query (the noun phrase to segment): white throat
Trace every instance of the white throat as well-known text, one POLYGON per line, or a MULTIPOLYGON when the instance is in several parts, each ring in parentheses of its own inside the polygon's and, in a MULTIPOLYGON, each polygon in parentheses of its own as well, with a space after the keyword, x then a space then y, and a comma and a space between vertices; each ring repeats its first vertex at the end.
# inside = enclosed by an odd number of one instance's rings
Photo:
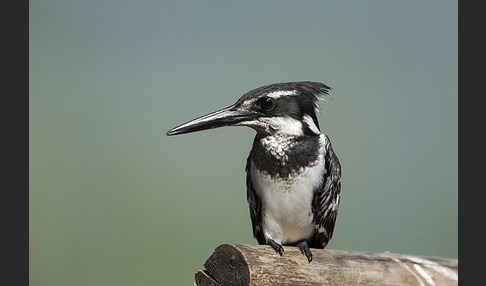
POLYGON ((282 117, 263 117, 256 120, 243 122, 237 125, 247 126, 253 128, 258 131, 258 130, 262 130, 269 134, 273 134, 287 136, 300 136, 304 135, 302 122, 298 120, 288 116, 282 117))

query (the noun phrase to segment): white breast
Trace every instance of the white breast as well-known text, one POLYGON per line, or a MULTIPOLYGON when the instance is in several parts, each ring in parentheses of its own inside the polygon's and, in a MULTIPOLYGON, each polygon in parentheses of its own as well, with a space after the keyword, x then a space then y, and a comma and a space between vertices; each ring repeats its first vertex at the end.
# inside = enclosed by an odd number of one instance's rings
MULTIPOLYGON (((272 177, 267 173, 254 168, 255 164, 252 164, 251 175, 255 190, 262 202, 263 230, 265 235, 279 243, 292 243, 311 236, 314 230, 312 222, 313 217, 312 210, 312 202, 314 191, 321 183, 323 179, 324 169, 324 156, 322 155, 317 163, 310 167, 303 168, 289 178, 272 177)), ((325 146, 325 136, 321 134, 321 146, 325 146)))

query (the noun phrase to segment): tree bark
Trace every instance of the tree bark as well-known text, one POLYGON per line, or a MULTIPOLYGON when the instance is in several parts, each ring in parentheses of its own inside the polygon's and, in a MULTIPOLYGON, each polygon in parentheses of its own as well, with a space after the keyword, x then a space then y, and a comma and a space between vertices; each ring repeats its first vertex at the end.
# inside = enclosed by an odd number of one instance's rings
POLYGON ((253 285, 257 286, 270 285, 407 285, 447 285, 458 285, 458 262, 454 259, 397 254, 386 252, 382 253, 352 252, 348 251, 311 249, 313 254, 313 259, 310 264, 298 248, 286 246, 284 256, 279 256, 270 246, 231 244, 224 244, 217 247, 213 253, 204 264, 205 269, 197 272, 195 276, 195 284, 199 286, 244 285, 253 285))

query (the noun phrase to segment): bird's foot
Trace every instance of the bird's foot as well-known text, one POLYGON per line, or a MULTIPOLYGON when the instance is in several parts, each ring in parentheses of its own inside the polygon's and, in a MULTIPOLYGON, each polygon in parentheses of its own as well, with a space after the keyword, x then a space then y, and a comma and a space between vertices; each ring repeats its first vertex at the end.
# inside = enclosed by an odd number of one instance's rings
POLYGON ((284 253, 284 250, 281 244, 278 243, 272 239, 267 239, 267 243, 278 253, 279 253, 281 257, 284 253))
POLYGON ((312 254, 308 244, 307 240, 300 241, 297 245, 299 248, 302 254, 305 255, 309 263, 312 261, 312 254))

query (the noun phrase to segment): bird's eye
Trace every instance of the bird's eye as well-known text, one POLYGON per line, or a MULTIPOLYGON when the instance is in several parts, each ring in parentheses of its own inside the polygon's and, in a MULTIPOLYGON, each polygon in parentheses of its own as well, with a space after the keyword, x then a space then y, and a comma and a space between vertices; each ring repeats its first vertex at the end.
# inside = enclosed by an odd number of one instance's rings
POLYGON ((262 110, 266 111, 270 111, 274 106, 274 100, 272 98, 268 97, 264 97, 259 100, 259 104, 262 109, 262 110))

